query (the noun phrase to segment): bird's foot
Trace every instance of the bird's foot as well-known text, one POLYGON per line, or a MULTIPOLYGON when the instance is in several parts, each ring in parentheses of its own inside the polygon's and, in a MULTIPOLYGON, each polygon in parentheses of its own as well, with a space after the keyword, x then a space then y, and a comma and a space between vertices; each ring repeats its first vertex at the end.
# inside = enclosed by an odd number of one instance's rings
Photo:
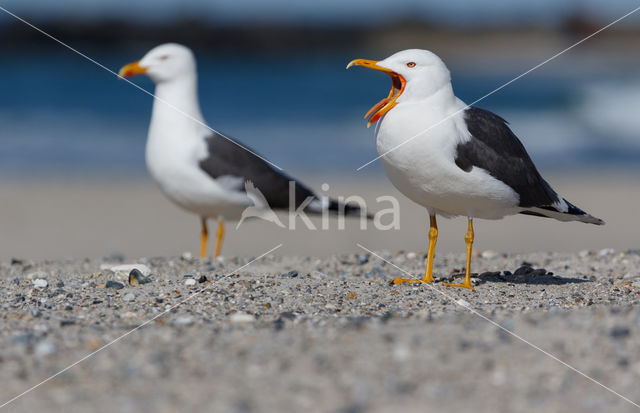
POLYGON ((430 284, 434 282, 433 277, 427 278, 426 277, 422 279, 414 279, 396 278, 390 281, 388 285, 399 285, 403 283, 425 283, 430 284))
POLYGON ((474 288, 469 279, 468 279, 463 282, 464 283, 459 284, 449 283, 444 282, 441 284, 450 287, 455 287, 464 288, 472 290, 474 290, 474 288))

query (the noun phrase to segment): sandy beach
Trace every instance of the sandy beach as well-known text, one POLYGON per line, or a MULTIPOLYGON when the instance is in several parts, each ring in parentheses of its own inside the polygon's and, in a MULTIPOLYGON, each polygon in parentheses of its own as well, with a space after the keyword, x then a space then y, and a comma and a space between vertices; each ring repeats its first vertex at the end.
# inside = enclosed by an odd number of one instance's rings
MULTIPOLYGON (((636 252, 604 250, 580 253, 484 254, 474 264, 487 272, 474 277, 475 291, 452 289, 441 285, 389 286, 388 281, 405 271, 419 275, 424 267, 421 254, 380 252, 393 265, 368 254, 283 257, 270 255, 248 265, 249 258, 232 258, 221 261, 174 258, 124 260, 148 267, 150 283, 129 286, 126 273, 112 270, 121 260, 12 261, 0 264, 0 350, 0 402, 5 402, 152 318, 154 320, 6 406, 11 411, 65 411, 71 404, 78 411, 163 412, 188 411, 254 412, 271 411, 354 412, 421 411, 561 412, 570 411, 636 411, 636 407, 610 391, 605 386, 637 403, 640 399, 639 338, 640 255, 636 252), (602 385, 562 364, 566 363, 602 385)), ((462 254, 441 254, 435 268, 439 280, 459 279, 457 274, 464 265, 462 254)))
MULTIPOLYGON (((473 267, 475 291, 446 288, 440 285, 389 286, 388 282, 405 271, 418 277, 424 269, 425 212, 399 196, 402 214, 400 231, 359 230, 353 221, 342 231, 281 230, 269 223, 254 221, 235 231, 230 223, 222 260, 198 259, 184 253, 197 251, 198 220, 168 203, 154 186, 145 180, 59 181, 53 183, 15 182, 2 184, 0 294, 0 404, 148 321, 152 321, 7 406, 12 411, 63 410, 70 405, 81 411, 225 411, 245 412, 280 411, 380 412, 389 411, 568 411, 635 411, 635 407, 603 386, 636 402, 640 401, 638 339, 640 282, 637 226, 634 220, 640 185, 632 174, 602 175, 593 174, 550 177, 556 188, 570 200, 608 221, 604 227, 521 217, 477 224, 473 267), (149 283, 133 286, 128 283, 127 271, 115 271, 114 266, 133 263, 148 273, 149 283), (280 244, 281 248, 252 263, 252 259, 280 244), (356 246, 356 242, 381 255, 388 263, 356 246), (591 377, 586 379, 563 362, 591 377)), ((442 220, 434 271, 439 281, 456 279, 464 267, 463 242, 464 220, 442 220)), ((360 194, 374 205, 377 195, 397 194, 386 180, 330 184, 332 196, 360 194)))
MULTIPOLYGON (((0 216, 0 259, 23 258, 33 259, 80 258, 99 258, 116 253, 129 258, 180 255, 185 252, 196 254, 199 248, 200 226, 198 218, 183 211, 166 200, 154 183, 144 178, 134 179, 121 178, 105 179, 72 179, 8 181, 0 182, 0 194, 3 212, 0 216)), ((476 221, 476 249, 506 252, 577 252, 588 249, 614 248, 621 250, 640 247, 640 233, 636 218, 640 197, 640 180, 635 172, 610 172, 586 171, 563 174, 545 174, 556 190, 575 204, 606 221, 607 225, 600 227, 579 223, 560 223, 556 221, 520 215, 506 218, 500 221, 476 221)), ((328 230, 310 230, 298 219, 295 232, 258 219, 246 222, 236 231, 236 222, 228 222, 223 256, 256 256, 281 243, 280 255, 305 255, 322 256, 347 252, 360 252, 359 243, 373 250, 387 250, 424 251, 427 243, 427 216, 424 210, 400 194, 384 176, 359 180, 337 177, 321 180, 317 177, 309 177, 303 180, 318 190, 325 181, 331 186, 326 193, 334 197, 356 195, 363 197, 372 212, 390 207, 390 203, 376 202, 376 197, 391 195, 399 201, 399 230, 379 231, 370 224, 367 230, 360 230, 358 220, 347 220, 345 230, 339 230, 337 220, 331 220, 328 230)), ((451 220, 441 219, 437 253, 463 252, 466 221, 459 218, 451 220)), ((314 225, 320 229, 320 219, 313 219, 314 225)))

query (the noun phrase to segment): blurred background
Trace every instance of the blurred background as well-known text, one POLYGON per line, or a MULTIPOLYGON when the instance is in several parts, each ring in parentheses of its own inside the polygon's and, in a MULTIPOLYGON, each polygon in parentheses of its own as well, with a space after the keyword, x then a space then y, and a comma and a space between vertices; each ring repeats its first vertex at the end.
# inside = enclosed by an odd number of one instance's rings
MULTIPOLYGON (((174 41, 193 47, 199 62, 200 94, 204 115, 213 128, 238 138, 293 175, 318 188, 322 182, 330 183, 332 196, 358 194, 373 201, 378 195, 393 194, 402 199, 402 230, 391 233, 360 232, 356 224, 346 233, 283 233, 260 223, 229 232, 226 255, 260 254, 282 238, 285 253, 325 254, 356 249, 355 241, 368 241, 371 249, 424 249, 426 236, 424 211, 404 200, 387 181, 378 162, 356 173, 355 169, 376 156, 373 131, 365 128, 364 112, 388 93, 389 79, 378 72, 344 69, 347 62, 356 57, 379 59, 404 48, 426 48, 440 55, 451 69, 455 93, 468 103, 473 101, 637 7, 634 2, 622 0, 593 0, 518 2, 503 0, 462 1, 412 0, 327 0, 320 2, 242 0, 238 1, 170 0, 135 2, 120 0, 5 0, 2 6, 115 71, 159 43, 174 41)), ((198 221, 165 201, 145 173, 144 150, 152 98, 0 10, 1 55, 0 74, 0 259, 102 256, 116 251, 128 255, 175 255, 198 246, 198 221)), ((509 223, 486 223, 486 238, 479 237, 480 247, 509 251, 567 250, 640 247, 634 214, 640 193, 638 180, 640 161, 640 16, 640 11, 477 104, 506 118, 544 174, 562 195, 610 223, 603 229, 577 224, 562 225, 529 217, 510 218, 509 223)), ((443 250, 462 251, 463 225, 455 223, 440 245, 443 250)), ((154 86, 147 78, 133 80, 151 92, 154 86)))

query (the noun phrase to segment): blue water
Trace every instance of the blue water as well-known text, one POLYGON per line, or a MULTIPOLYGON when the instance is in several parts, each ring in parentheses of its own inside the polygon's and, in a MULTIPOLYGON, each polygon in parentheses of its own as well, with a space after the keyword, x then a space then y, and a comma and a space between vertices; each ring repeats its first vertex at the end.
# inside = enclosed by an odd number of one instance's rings
MULTIPOLYGON (((354 173, 355 169, 376 156, 372 129, 366 129, 362 116, 369 108, 388 93, 389 79, 382 74, 358 68, 346 71, 345 64, 354 57, 383 58, 359 51, 314 52, 310 51, 281 54, 230 53, 218 54, 199 51, 200 92, 204 115, 212 127, 239 139, 291 173, 308 174, 328 170, 335 173, 354 173)), ((0 174, 12 177, 55 174, 75 174, 144 173, 144 147, 152 102, 150 97, 90 62, 56 45, 45 50, 11 51, 11 60, 5 59, 0 67, 0 174)), ((640 76, 631 68, 590 68, 579 62, 566 61, 537 71, 484 100, 479 106, 495 111, 508 119, 536 162, 543 168, 579 168, 595 164, 602 168, 640 165, 640 121, 636 115, 640 100, 640 76), (617 95, 623 96, 630 104, 617 106, 617 95)), ((449 61, 457 95, 468 103, 511 79, 522 71, 517 67, 489 67, 449 61)), ((116 72, 123 64, 139 59, 145 50, 85 50, 88 55, 116 72)), ((138 78, 134 81, 151 92, 154 86, 148 79, 138 78)), ((378 164, 368 170, 380 172, 378 164)))

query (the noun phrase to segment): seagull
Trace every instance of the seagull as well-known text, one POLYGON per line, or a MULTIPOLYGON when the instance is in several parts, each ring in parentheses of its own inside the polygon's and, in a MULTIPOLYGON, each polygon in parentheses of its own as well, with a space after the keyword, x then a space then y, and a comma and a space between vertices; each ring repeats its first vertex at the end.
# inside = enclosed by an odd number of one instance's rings
POLYGON ((333 213, 369 217, 357 205, 343 204, 319 195, 303 184, 280 171, 271 163, 251 149, 234 139, 215 131, 205 123, 198 101, 196 60, 192 51, 183 45, 168 43, 153 48, 140 60, 126 65, 118 72, 122 79, 145 73, 156 85, 151 119, 146 146, 146 163, 151 176, 166 196, 177 205, 201 218, 201 239, 200 258, 206 257, 208 233, 207 222, 209 218, 219 220, 214 257, 218 257, 222 246, 225 219, 238 220, 245 209, 259 207, 265 209, 302 211, 306 213, 319 214, 326 210, 333 213), (256 197, 255 190, 259 191, 262 197, 256 197))
POLYGON ((386 174, 397 189, 410 199, 427 209, 430 222, 426 269, 424 277, 419 280, 396 278, 390 284, 433 282, 433 260, 438 232, 436 216, 450 217, 467 216, 465 280, 462 284, 443 283, 448 286, 473 289, 470 279, 471 253, 474 239, 473 218, 498 220, 508 215, 521 214, 601 225, 605 222, 585 212, 557 194, 542 177, 521 143, 503 118, 486 110, 469 106, 454 95, 449 71, 443 61, 435 54, 427 50, 411 49, 399 52, 381 61, 358 59, 351 61, 346 67, 360 66, 383 72, 391 77, 392 85, 389 95, 370 109, 364 117, 369 117, 367 127, 377 123, 375 131, 377 151, 386 174))

